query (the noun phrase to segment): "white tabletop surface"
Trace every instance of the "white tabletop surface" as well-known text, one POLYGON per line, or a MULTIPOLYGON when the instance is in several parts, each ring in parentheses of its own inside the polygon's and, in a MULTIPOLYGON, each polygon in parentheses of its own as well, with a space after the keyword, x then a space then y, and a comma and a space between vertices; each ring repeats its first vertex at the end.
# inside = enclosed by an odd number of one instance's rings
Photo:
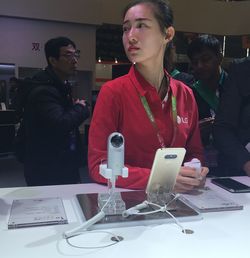
MULTIPOLYGON (((168 224, 109 229, 108 231, 123 237, 124 240, 110 247, 95 249, 82 249, 69 246, 63 238, 62 233, 79 225, 79 215, 72 204, 75 194, 80 193, 85 193, 106 192, 106 187, 95 184, 88 184, 34 187, 10 188, 0 188, 0 258, 14 258, 18 257, 33 258, 50 258, 65 257, 110 258, 115 257, 124 258, 133 257, 140 258, 155 257, 159 258, 176 257, 190 257, 215 258, 230 257, 235 258, 239 257, 244 258, 250 257, 250 250, 249 246, 250 236, 250 193, 238 194, 232 194, 212 184, 208 180, 207 185, 222 195, 244 206, 244 210, 217 212, 207 213, 203 213, 203 220, 182 223, 183 227, 194 230, 194 234, 187 235, 182 233, 179 227, 174 224, 168 224), (69 222, 67 225, 48 226, 8 230, 7 225, 12 199, 48 197, 58 197, 62 197, 69 222)), ((105 240, 110 239, 110 235, 88 233, 73 240, 73 243, 84 246, 89 241, 98 245, 105 240)), ((236 179, 250 186, 250 177, 236 177, 236 179)))

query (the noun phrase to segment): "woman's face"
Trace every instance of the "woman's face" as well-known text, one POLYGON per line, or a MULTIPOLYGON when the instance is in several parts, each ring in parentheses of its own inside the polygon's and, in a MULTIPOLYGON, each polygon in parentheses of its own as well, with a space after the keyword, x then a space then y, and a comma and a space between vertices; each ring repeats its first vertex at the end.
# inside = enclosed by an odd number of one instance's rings
POLYGON ((158 22, 155 17, 151 5, 147 4, 138 4, 138 5, 131 7, 127 12, 124 18, 123 27, 123 43, 126 54, 129 60, 134 63, 145 63, 158 61, 162 62, 165 50, 166 45, 169 40, 167 38, 167 28, 166 33, 162 33, 159 26, 158 22))

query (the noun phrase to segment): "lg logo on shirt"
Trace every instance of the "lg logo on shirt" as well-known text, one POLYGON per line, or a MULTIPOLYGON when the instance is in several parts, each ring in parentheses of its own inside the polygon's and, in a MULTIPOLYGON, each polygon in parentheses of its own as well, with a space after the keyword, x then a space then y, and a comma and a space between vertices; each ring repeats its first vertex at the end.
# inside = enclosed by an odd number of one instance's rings
POLYGON ((179 124, 183 123, 184 124, 188 124, 188 118, 187 117, 183 117, 177 116, 177 123, 179 124))

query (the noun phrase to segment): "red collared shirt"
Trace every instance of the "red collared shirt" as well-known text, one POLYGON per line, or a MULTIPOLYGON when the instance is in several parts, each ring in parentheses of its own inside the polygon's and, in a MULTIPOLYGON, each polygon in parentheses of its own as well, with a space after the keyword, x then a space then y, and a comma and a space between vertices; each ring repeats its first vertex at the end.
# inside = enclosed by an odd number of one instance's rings
POLYGON ((106 183, 106 180, 99 173, 99 166, 102 161, 107 159, 107 140, 109 135, 116 131, 124 135, 125 143, 125 164, 129 169, 129 174, 128 178, 123 178, 119 177, 116 183, 120 187, 135 189, 145 189, 148 179, 156 150, 161 147, 154 127, 148 117, 140 99, 140 95, 145 96, 152 112, 166 147, 182 147, 186 148, 186 154, 185 161, 189 161, 193 158, 197 158, 203 161, 203 152, 198 125, 198 113, 195 100, 191 90, 181 82, 170 77, 170 88, 167 101, 162 108, 162 102, 157 92, 156 88, 149 84, 140 74, 133 65, 128 74, 106 83, 100 91, 93 115, 89 132, 89 145, 88 162, 91 178, 97 182, 106 183), (177 109, 177 114, 176 133, 174 142, 171 144, 174 134, 174 124, 172 116, 171 93, 176 97, 177 109))

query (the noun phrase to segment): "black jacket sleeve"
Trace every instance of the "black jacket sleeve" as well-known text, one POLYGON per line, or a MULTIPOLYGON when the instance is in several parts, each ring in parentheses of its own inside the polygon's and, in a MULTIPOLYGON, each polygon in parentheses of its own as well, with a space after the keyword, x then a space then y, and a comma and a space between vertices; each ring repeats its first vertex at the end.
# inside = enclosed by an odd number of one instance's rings
POLYGON ((81 123, 89 117, 89 108, 80 104, 73 104, 68 102, 59 94, 57 90, 51 87, 51 89, 45 88, 42 89, 36 94, 32 98, 31 104, 29 108, 35 109, 33 113, 37 116, 33 118, 40 121, 38 122, 45 125, 52 130, 54 130, 59 133, 66 134, 71 131, 78 127, 81 123))
MULTIPOLYGON (((250 136, 250 132, 246 134, 246 126, 244 120, 247 118, 243 116, 242 111, 244 100, 247 94, 246 89, 250 87, 249 80, 250 62, 244 62, 236 63, 236 62, 231 65, 229 72, 229 76, 225 82, 224 91, 221 97, 218 112, 217 111, 214 127, 214 135, 215 143, 219 151, 224 154, 227 159, 234 164, 237 169, 242 170, 245 163, 250 160, 250 154, 245 147, 247 140, 250 136)), ((250 113, 248 113, 249 118, 250 117, 250 113)))

